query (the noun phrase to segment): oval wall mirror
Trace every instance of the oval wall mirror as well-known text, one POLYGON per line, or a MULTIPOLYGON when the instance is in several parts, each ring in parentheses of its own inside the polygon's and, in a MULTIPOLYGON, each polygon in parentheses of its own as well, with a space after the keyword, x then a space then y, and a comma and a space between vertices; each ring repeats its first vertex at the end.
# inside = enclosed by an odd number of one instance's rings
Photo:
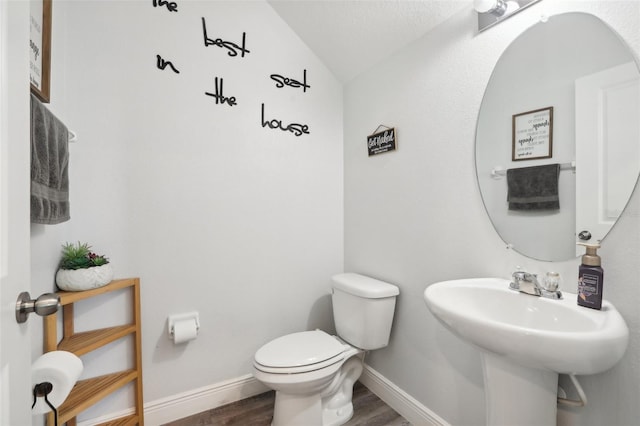
POLYGON ((585 13, 568 13, 550 17, 547 22, 539 22, 518 36, 502 54, 491 76, 480 108, 476 136, 476 168, 478 183, 486 209, 495 228, 503 240, 521 254, 538 260, 559 261, 569 260, 584 251, 576 249, 576 241, 599 242, 605 237, 624 209, 636 185, 640 171, 640 73, 633 54, 623 40, 606 24, 596 17, 585 13))

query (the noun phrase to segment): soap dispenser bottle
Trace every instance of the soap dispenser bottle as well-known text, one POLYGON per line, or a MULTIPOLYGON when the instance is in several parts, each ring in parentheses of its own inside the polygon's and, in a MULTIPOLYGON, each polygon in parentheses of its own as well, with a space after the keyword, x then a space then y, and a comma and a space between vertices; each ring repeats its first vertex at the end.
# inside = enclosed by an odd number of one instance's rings
POLYGON ((599 244, 577 243, 586 247, 586 254, 582 256, 582 263, 579 267, 578 280, 578 296, 577 301, 578 305, 599 310, 601 309, 603 292, 603 269, 601 266, 601 259, 597 254, 597 249, 601 247, 599 244))

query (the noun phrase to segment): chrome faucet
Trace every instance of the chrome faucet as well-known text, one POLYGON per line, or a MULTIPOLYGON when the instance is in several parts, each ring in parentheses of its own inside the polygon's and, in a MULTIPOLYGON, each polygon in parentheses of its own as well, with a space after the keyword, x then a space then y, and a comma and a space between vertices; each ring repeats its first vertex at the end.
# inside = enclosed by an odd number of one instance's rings
POLYGON ((562 292, 557 288, 558 277, 558 273, 550 273, 546 275, 553 274, 555 285, 551 284, 552 280, 543 280, 542 285, 538 280, 537 275, 520 270, 517 270, 512 275, 513 281, 510 282, 509 287, 510 289, 531 295, 555 299, 562 299, 562 292))

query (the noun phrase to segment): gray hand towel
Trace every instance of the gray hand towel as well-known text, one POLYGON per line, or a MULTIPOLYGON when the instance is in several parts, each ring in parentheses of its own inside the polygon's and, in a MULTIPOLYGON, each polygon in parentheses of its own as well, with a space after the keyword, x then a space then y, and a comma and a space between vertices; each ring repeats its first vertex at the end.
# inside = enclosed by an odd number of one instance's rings
POLYGON ((557 210, 560 208, 558 190, 558 184, 560 168, 560 164, 549 164, 549 165, 526 167, 507 170, 507 179, 508 191, 507 200, 509 204, 509 210, 524 210, 528 211, 551 210, 557 210))
POLYGON ((69 133, 67 127, 44 106, 38 99, 31 95, 31 223, 56 224, 70 220, 69 195, 68 164, 69 160, 68 143, 69 133))

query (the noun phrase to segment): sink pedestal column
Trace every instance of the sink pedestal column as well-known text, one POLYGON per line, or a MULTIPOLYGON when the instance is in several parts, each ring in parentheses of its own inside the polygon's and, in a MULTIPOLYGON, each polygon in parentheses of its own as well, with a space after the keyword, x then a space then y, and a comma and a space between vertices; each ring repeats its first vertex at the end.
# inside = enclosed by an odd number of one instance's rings
POLYGON ((515 363, 504 357, 489 353, 483 353, 483 366, 487 421, 488 426, 508 425, 513 426, 537 426, 544 425, 551 426, 556 425, 558 373, 550 371, 526 367, 515 363))

